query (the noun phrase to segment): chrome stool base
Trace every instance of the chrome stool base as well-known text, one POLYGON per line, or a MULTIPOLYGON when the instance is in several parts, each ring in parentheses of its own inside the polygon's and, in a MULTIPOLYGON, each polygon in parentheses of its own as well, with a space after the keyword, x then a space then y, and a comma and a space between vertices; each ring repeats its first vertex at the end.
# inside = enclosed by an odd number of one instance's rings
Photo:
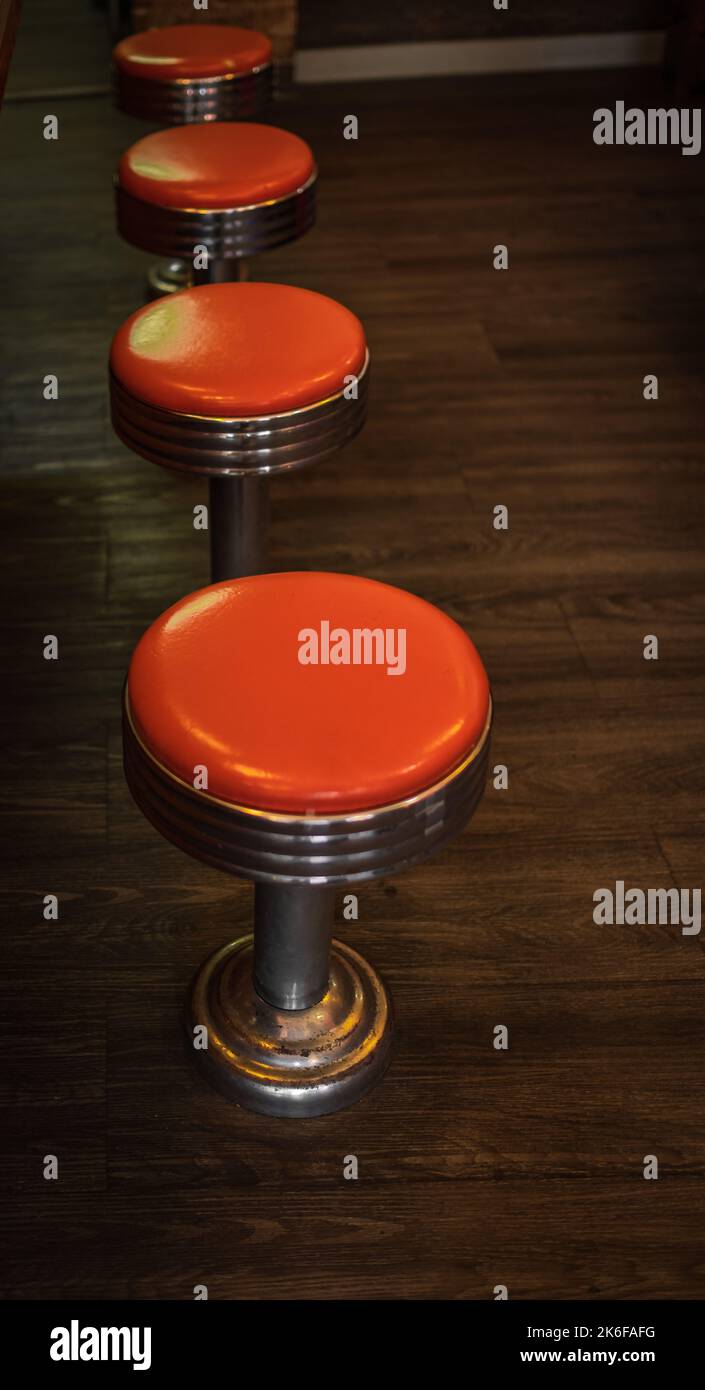
POLYGON ((147 295, 150 300, 193 286, 193 271, 188 262, 177 259, 156 261, 150 268, 147 275, 147 295))
POLYGON ((147 299, 151 301, 169 294, 204 283, 243 282, 248 278, 248 262, 245 258, 213 258, 207 271, 195 272, 188 261, 178 259, 160 260, 151 266, 147 276, 147 299))
POLYGON ((357 1101, 380 1080, 389 1062, 393 1026, 391 1002, 384 985, 370 965, 344 942, 332 942, 328 988, 318 1002, 306 1008, 282 1009, 265 1002, 255 989, 252 976, 255 964, 254 937, 245 936, 220 949, 204 963, 195 977, 187 1004, 187 1034, 195 1060, 213 1086, 240 1105, 258 1113, 284 1117, 307 1117, 332 1113, 357 1101), (194 1028, 206 1028, 208 1047, 194 1046, 194 1028))

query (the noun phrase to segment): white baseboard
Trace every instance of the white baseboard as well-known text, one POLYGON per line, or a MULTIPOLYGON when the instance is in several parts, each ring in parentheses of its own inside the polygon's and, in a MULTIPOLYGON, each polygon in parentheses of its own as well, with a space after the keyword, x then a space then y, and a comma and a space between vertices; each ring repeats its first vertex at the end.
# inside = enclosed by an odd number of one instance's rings
POLYGON ((642 32, 409 43, 396 43, 300 50, 295 59, 295 79, 304 83, 459 74, 472 74, 650 65, 659 63, 663 52, 664 35, 657 31, 642 32))

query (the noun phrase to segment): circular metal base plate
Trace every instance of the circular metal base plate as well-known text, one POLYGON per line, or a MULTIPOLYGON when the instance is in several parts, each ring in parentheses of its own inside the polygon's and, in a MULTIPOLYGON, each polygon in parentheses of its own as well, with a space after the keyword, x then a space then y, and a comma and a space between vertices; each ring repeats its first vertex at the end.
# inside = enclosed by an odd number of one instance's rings
POLYGON ((277 1010, 258 997, 252 984, 253 938, 248 935, 222 948, 206 961, 195 977, 187 1005, 187 1029, 194 1057, 212 1083, 236 1103, 256 1112, 279 1116, 314 1116, 332 1112, 358 1101, 380 1078, 388 1065, 392 1032, 392 1003, 379 977, 362 957, 344 943, 333 941, 329 990, 318 1004, 303 1010, 277 1010), (194 1046, 194 1030, 199 1024, 207 1029, 208 1048, 194 1046))
POLYGON ((147 279, 148 295, 151 300, 193 286, 193 273, 191 265, 186 261, 175 259, 158 261, 151 266, 148 272, 147 279))

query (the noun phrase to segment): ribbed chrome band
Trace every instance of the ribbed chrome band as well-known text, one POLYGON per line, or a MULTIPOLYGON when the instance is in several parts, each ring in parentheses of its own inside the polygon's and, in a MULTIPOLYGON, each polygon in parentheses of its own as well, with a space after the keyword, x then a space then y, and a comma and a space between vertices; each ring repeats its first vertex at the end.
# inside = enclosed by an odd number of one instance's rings
POLYGON ((291 241, 304 234, 314 224, 315 216, 316 172, 304 186, 283 198, 251 206, 218 210, 181 209, 160 206, 138 199, 115 182, 117 230, 127 242, 144 250, 163 256, 192 260, 195 245, 205 245, 211 258, 249 257, 291 241))
POLYGON ((210 476, 262 473, 271 474, 309 465, 322 460, 335 453, 361 430, 366 415, 369 371, 369 354, 358 377, 357 398, 349 400, 341 393, 308 407, 279 414, 248 419, 213 418, 172 412, 141 401, 124 388, 112 372, 110 376, 111 410, 114 429, 118 436, 131 450, 153 462, 178 470, 210 476))
POLYGON ((128 114, 162 125, 177 125, 208 121, 244 120, 262 114, 271 99, 273 68, 271 62, 243 75, 164 81, 155 81, 145 77, 136 77, 117 67, 112 70, 116 105, 128 114))
POLYGON ((363 881, 399 871, 425 859, 458 834, 471 817, 483 794, 489 754, 492 705, 479 743, 463 763, 436 785, 403 802, 369 811, 331 817, 308 817, 261 812, 226 803, 185 783, 152 757, 133 726, 126 686, 124 698, 123 740, 126 781, 136 802, 147 819, 167 839, 187 853, 228 873, 258 881, 298 884, 339 884, 363 881))

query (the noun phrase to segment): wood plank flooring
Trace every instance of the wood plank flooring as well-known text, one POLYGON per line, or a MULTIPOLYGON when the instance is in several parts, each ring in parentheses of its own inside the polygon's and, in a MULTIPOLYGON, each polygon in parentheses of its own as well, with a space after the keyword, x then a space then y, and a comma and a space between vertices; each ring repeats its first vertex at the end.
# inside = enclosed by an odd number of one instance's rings
POLYGON ((591 144, 592 109, 620 98, 641 106, 662 103, 658 74, 611 71, 301 89, 277 107, 275 119, 312 141, 321 169, 319 225, 304 240, 261 259, 255 273, 333 294, 364 318, 373 352, 372 403, 366 431, 334 461, 272 485, 274 566, 354 571, 410 588, 443 607, 472 633, 491 673, 497 708, 493 762, 509 766, 509 790, 489 792, 469 831, 431 864, 360 891, 360 921, 339 927, 391 983, 399 1022, 393 1065, 385 1083, 351 1111, 302 1124, 249 1116, 203 1088, 180 1044, 180 1001, 196 963, 249 922, 249 890, 174 851, 142 820, 123 787, 118 698, 130 650, 141 631, 167 604, 207 580, 207 545, 190 520, 203 488, 137 460, 110 433, 104 364, 112 331, 140 301, 145 258, 115 237, 110 177, 121 150, 145 128, 113 111, 108 98, 7 101, 0 122, 2 322, 3 814, 0 1186, 4 1189, 2 1297, 188 1298, 204 1282, 213 1298, 489 1299, 498 1283, 514 1298, 703 1298, 705 1220, 703 943, 672 926, 596 927, 592 892, 621 878, 639 887, 702 887, 705 768, 705 506, 702 385, 705 360, 705 203, 700 162, 672 149, 602 149, 591 144), (44 142, 40 121, 48 108, 60 115, 60 140, 44 142), (492 246, 509 244, 510 272, 492 271, 492 246), (43 921, 44 894, 60 895, 60 921, 43 921), (359 114, 359 142, 342 139, 343 115, 359 114), (44 634, 59 635, 59 662, 42 660, 44 634), (658 373, 660 400, 643 401, 643 376, 658 373), (643 661, 643 637, 659 635, 660 661, 643 661), (59 401, 42 400, 42 378, 59 375, 59 401), (59 1182, 42 1178, 44 1154, 59 1156, 59 1182), (511 508, 508 532, 492 529, 495 504, 511 508), (510 1028, 509 1052, 492 1049, 495 1024, 510 1028), (659 1182, 643 1180, 643 1157, 659 1156, 659 1182), (360 1180, 344 1181, 343 1158, 358 1155, 360 1180))

